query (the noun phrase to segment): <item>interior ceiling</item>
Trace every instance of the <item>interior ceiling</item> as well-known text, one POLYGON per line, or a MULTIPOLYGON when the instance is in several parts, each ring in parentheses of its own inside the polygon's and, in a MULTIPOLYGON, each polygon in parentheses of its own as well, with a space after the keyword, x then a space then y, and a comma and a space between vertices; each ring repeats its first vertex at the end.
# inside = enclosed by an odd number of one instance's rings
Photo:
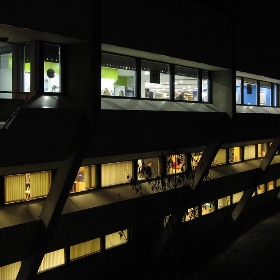
POLYGON ((0 37, 2 40, 0 39, 0 46, 4 46, 8 43, 19 43, 28 42, 32 41, 39 40, 47 42, 59 43, 63 44, 67 44, 81 42, 83 41, 80 39, 69 37, 51 33, 43 32, 38 31, 24 28, 21 28, 13 26, 8 25, 0 24, 0 37), (7 41, 4 39, 7 38, 7 41))

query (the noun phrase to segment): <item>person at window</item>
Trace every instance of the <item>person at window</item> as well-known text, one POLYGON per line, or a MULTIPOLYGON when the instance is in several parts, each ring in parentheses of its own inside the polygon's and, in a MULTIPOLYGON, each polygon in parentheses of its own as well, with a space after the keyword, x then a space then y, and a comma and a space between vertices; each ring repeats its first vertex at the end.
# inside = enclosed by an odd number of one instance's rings
POLYGON ((111 94, 108 88, 105 88, 103 91, 103 95, 111 95, 111 94))
POLYGON ((152 177, 152 167, 153 163, 150 161, 149 161, 146 167, 146 178, 149 179, 152 177))
POLYGON ((124 96, 124 94, 123 90, 120 90, 119 92, 119 96, 124 96))
POLYGON ((153 97, 153 92, 150 91, 149 88, 146 88, 145 91, 146 98, 148 98, 152 99, 153 97))
POLYGON ((180 96, 179 94, 176 98, 176 100, 185 100, 185 96, 183 95, 185 95, 183 90, 180 94, 180 96))

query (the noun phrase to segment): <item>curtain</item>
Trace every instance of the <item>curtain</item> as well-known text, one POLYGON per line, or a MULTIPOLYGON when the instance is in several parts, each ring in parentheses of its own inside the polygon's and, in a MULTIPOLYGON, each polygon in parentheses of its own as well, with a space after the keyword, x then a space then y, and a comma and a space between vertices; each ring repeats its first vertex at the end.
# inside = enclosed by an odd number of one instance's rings
POLYGON ((18 273, 21 265, 21 262, 17 262, 1 267, 0 268, 0 279, 3 280, 12 280, 16 279, 18 273))
POLYGON ((45 196, 47 195, 51 186, 51 172, 49 171, 44 171, 42 172, 38 172, 30 173, 30 194, 31 198, 33 198, 45 196))
POLYGON ((131 179, 132 173, 132 163, 131 161, 128 161, 124 162, 112 163, 106 164, 102 164, 101 176, 102 178, 102 186, 109 186, 128 182, 128 175, 129 175, 131 179))
POLYGON ((240 192, 235 194, 233 194, 233 204, 236 203, 238 203, 241 198, 243 194, 243 191, 240 192))
POLYGON ((105 236, 105 247, 106 249, 110 249, 110 248, 124 244, 128 242, 128 231, 127 229, 125 230, 119 231, 105 236))
POLYGON ((25 180, 25 174, 17 174, 19 175, 5 176, 5 202, 11 202, 15 201, 24 200, 25 198, 26 183, 25 180))
POLYGON ((46 254, 45 255, 40 266, 40 267, 38 271, 40 272, 49 269, 65 264, 65 256, 64 249, 60 249, 46 254))
POLYGON ((76 245, 70 247, 70 260, 73 260, 83 256, 89 255, 89 254, 100 251, 101 248, 100 243, 100 238, 98 238, 96 239, 90 240, 86 242, 80 243, 76 245))

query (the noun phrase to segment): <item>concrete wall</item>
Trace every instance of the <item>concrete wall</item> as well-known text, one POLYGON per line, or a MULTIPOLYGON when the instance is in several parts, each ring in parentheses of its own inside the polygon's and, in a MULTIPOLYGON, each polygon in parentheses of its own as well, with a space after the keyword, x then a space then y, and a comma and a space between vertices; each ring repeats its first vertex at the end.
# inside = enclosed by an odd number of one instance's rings
POLYGON ((232 90, 233 86, 232 71, 230 70, 224 70, 219 71, 213 71, 211 74, 212 80, 212 84, 213 104, 215 105, 223 111, 225 112, 231 117, 235 111, 235 94, 233 97, 233 92, 232 90))

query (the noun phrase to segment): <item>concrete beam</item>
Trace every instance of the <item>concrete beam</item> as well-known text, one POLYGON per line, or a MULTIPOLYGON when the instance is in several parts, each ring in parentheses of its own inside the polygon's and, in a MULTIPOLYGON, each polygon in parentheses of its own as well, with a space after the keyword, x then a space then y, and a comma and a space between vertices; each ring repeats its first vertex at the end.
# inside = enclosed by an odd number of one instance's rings
POLYGON ((81 137, 81 135, 90 135, 89 128, 89 123, 87 117, 83 114, 81 114, 76 130, 70 145, 68 155, 61 163, 57 171, 53 181, 48 195, 45 201, 41 214, 41 222, 33 239, 31 247, 27 253, 27 257, 22 262, 21 267, 17 276, 16 280, 31 280, 35 279, 39 268, 45 253, 48 251, 47 247, 53 235, 54 230, 58 222, 67 199, 71 188, 81 164, 88 146, 86 141, 89 141, 90 137, 81 137))

